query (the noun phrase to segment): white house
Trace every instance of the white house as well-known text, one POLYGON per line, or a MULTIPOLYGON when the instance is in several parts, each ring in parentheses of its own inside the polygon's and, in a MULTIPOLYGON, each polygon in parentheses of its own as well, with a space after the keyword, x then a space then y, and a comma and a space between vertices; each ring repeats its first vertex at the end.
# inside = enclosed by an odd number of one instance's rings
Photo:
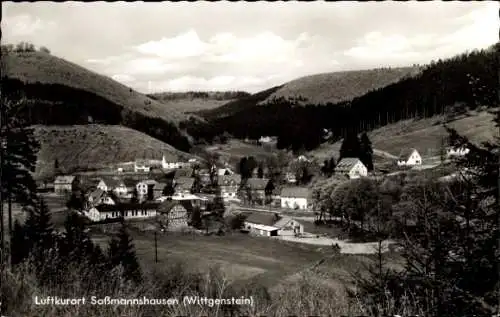
POLYGON ((281 190, 280 198, 281 204, 280 204, 282 208, 297 209, 305 210, 308 209, 311 198, 311 193, 309 189, 304 187, 286 187, 281 190))
POLYGON ((273 225, 279 220, 279 216, 277 214, 265 213, 251 213, 245 220, 244 225, 244 229, 250 232, 250 233, 262 236, 277 236, 279 229, 273 225))
POLYGON ((88 210, 84 211, 85 216, 94 222, 106 220, 118 219, 123 215, 123 219, 130 219, 149 218, 156 217, 159 204, 157 203, 146 203, 144 204, 123 204, 109 205, 103 204, 96 206, 91 206, 88 210))
POLYGON ((144 160, 136 160, 134 163, 134 172, 150 172, 151 168, 149 164, 144 160))
POLYGON ((366 166, 357 158, 344 158, 340 160, 335 168, 335 173, 339 175, 344 175, 352 179, 362 177, 366 177, 368 173, 366 166))
POLYGON ((224 199, 235 198, 237 197, 238 190, 241 183, 241 176, 237 174, 232 174, 234 175, 223 175, 218 178, 218 183, 220 187, 222 196, 224 199))
POLYGON ((278 235, 283 236, 292 236, 299 235, 304 233, 304 225, 292 218, 288 217, 283 217, 277 221, 273 226, 279 229, 278 234, 278 235))
POLYGON ((132 179, 126 179, 128 178, 121 180, 118 181, 118 184, 113 190, 117 196, 126 198, 130 198, 134 189, 136 186, 136 181, 132 179))
POLYGON ((453 157, 458 157, 467 155, 470 151, 467 147, 450 147, 448 148, 447 149, 446 154, 448 158, 453 157))
POLYGON ((63 176, 58 176, 55 178, 54 185, 54 191, 57 193, 61 193, 70 192, 74 190, 79 181, 78 177, 71 175, 67 175, 63 176))
POLYGON ((401 153, 398 158, 397 163, 398 166, 410 166, 421 165, 422 163, 422 158, 421 156, 416 149, 412 148, 408 148, 410 149, 405 149, 401 151, 401 153))
POLYGON ((176 169, 184 167, 191 163, 186 163, 179 161, 167 161, 165 156, 163 156, 162 159, 162 168, 165 169, 176 169))
POLYGON ((223 168, 218 169, 218 176, 231 175, 235 174, 236 173, 229 168, 227 167, 223 168))

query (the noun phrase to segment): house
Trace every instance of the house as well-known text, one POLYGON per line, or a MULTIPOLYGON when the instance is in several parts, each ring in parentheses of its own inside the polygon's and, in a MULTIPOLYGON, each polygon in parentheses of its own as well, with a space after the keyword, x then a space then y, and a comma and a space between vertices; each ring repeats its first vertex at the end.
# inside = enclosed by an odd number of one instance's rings
POLYGON ((134 163, 134 172, 150 172, 151 168, 149 164, 148 164, 146 160, 136 160, 134 163))
POLYGON ((339 175, 346 175, 349 179, 353 179, 367 176, 368 172, 366 166, 357 158, 342 158, 335 168, 335 173, 339 175))
POLYGON ((300 155, 299 157, 298 155, 297 161, 302 162, 311 162, 311 160, 305 156, 304 155, 300 155))
POLYGON ((273 225, 279 220, 279 215, 274 213, 257 213, 257 212, 249 215, 245 220, 244 225, 244 229, 249 231, 251 233, 263 236, 278 236, 279 229, 273 225))
POLYGON ((120 219, 123 214, 123 218, 127 219, 148 218, 155 217, 157 214, 159 203, 150 202, 146 203, 121 203, 113 205, 102 204, 95 206, 90 206, 84 213, 91 221, 96 222, 106 220, 120 219))
POLYGON ((54 191, 59 194, 63 194, 66 193, 71 192, 76 189, 76 188, 79 184, 79 179, 77 176, 69 175, 65 175, 63 176, 58 176, 55 178, 54 185, 54 191))
POLYGON ((120 183, 121 183, 119 179, 117 179, 110 177, 101 177, 103 178, 99 178, 99 182, 97 186, 97 188, 103 190, 104 192, 113 191, 113 190, 121 185, 120 183))
POLYGON ((228 175, 232 175, 236 173, 229 168, 227 167, 224 168, 222 168, 218 169, 217 175, 220 176, 228 175))
POLYGON ((453 157, 458 157, 467 155, 470 151, 467 147, 463 147, 451 147, 447 148, 446 153, 446 155, 448 158, 453 157))
POLYGON ((156 184, 157 186, 157 182, 154 180, 147 179, 139 182, 136 184, 137 194, 140 197, 145 198, 148 200, 153 200, 154 196, 154 188, 156 184))
POLYGON ((285 180, 289 183, 296 183, 296 178, 295 174, 291 172, 287 172, 285 176, 285 180))
POLYGON ((422 158, 416 149, 412 148, 408 148, 410 149, 406 149, 402 150, 397 160, 397 165, 400 166, 410 166, 421 165, 422 163, 422 158))
POLYGON ((107 194, 108 193, 98 188, 91 192, 87 195, 87 204, 90 206, 95 206, 103 204, 110 205, 114 205, 117 203, 107 194))
POLYGON ((163 192, 165 188, 168 185, 165 183, 161 183, 157 182, 154 184, 153 191, 153 195, 154 199, 157 199, 163 196, 163 192))
POLYGON ((218 181, 219 187, 220 185, 221 193, 223 198, 235 198, 237 197, 237 193, 241 182, 241 176, 237 174, 232 174, 234 175, 227 175, 219 176, 218 181))
POLYGON ((240 187, 240 193, 246 201, 251 202, 259 202, 263 204, 266 202, 266 198, 271 196, 274 186, 273 182, 266 178, 248 178, 240 187))
POLYGON ((40 181, 42 180, 38 180, 37 182, 36 180, 37 190, 39 192, 49 192, 54 191, 54 183, 46 180, 40 181))
POLYGON ((300 235, 304 233, 304 225, 292 218, 288 217, 284 216, 286 217, 281 217, 278 221, 273 224, 273 227, 275 227, 279 229, 278 234, 280 236, 293 236, 300 235))
POLYGON ((311 200, 311 192, 309 188, 303 187, 286 187, 281 190, 281 199, 280 197, 281 204, 281 208, 297 209, 306 210, 310 208, 311 200))
POLYGON ((181 168, 186 166, 186 163, 179 161, 167 161, 165 156, 163 156, 161 165, 163 169, 176 169, 181 168))
POLYGON ((174 200, 168 200, 160 204, 159 211, 159 221, 163 227, 170 229, 175 228, 175 229, 188 227, 189 225, 193 207, 190 201, 182 200, 184 201, 174 200))
POLYGON ((137 181, 134 180, 129 178, 125 178, 125 179, 119 181, 118 184, 113 190, 118 197, 130 198, 131 197, 133 192, 135 187, 136 189, 137 181))
POLYGON ((190 177, 180 177, 175 179, 174 180, 174 189, 176 194, 191 194, 194 189, 194 185, 195 179, 190 177))

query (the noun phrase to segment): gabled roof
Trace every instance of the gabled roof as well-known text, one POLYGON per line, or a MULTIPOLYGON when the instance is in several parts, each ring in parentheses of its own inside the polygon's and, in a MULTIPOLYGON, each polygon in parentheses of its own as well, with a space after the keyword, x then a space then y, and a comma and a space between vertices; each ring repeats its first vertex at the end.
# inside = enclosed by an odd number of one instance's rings
POLYGON ((246 185, 252 189, 257 190, 265 190, 270 180, 266 178, 251 178, 247 179, 246 185))
POLYGON ((227 185, 229 185, 229 182, 233 181, 238 185, 240 184, 241 180, 241 176, 238 174, 234 174, 230 175, 224 175, 218 176, 218 184, 222 186, 227 185))
POLYGON ((415 151, 419 152, 416 149, 412 148, 406 148, 401 151, 399 157, 398 155, 398 160, 402 160, 407 161, 413 153, 415 151))
POLYGON ((110 177, 100 177, 100 181, 101 179, 106 185, 108 187, 112 189, 120 186, 122 182, 121 180, 110 177))
POLYGON ((194 178, 186 177, 181 177, 175 180, 175 188, 187 189, 191 189, 193 187, 194 183, 194 178))
POLYGON ((280 218, 279 214, 271 213, 255 212, 257 213, 252 213, 245 219, 245 223, 246 222, 254 224, 259 224, 267 226, 274 226, 274 225, 280 218))
POLYGON ((146 167, 150 166, 150 162, 149 164, 148 160, 142 159, 136 159, 134 163, 137 166, 146 166, 146 167))
POLYGON ((154 180, 150 179, 147 179, 143 180, 137 183, 143 183, 147 185, 151 185, 155 186, 158 182, 154 180))
POLYGON ((88 195, 90 200, 91 197, 92 201, 94 201, 98 199, 103 197, 105 193, 104 191, 100 189, 97 189, 93 191, 88 195))
POLYGON ((283 217, 273 224, 273 226, 281 229, 282 228, 288 224, 289 222, 295 220, 292 218, 288 217, 284 216, 286 217, 283 217))
POLYGON ((76 176, 70 175, 66 175, 62 176, 56 176, 54 183, 57 184, 61 184, 61 183, 65 184, 69 184, 73 182, 75 180, 76 176))
POLYGON ((193 208, 191 201, 185 200, 165 200, 165 201, 161 203, 158 209, 159 213, 167 213, 171 211, 175 206, 179 205, 185 208, 188 213, 192 212, 193 208))
POLYGON ((164 191, 162 190, 168 185, 165 183, 161 183, 157 182, 154 186, 154 190, 164 191))
POLYGON ((336 171, 344 172, 348 172, 349 171, 359 162, 361 162, 358 158, 346 157, 347 158, 342 158, 338 163, 335 168, 336 171))
POLYGON ((311 192, 309 188, 303 187, 286 187, 281 190, 281 197, 287 197, 306 198, 310 198, 311 196, 311 192))
POLYGON ((119 203, 115 205, 113 205, 101 204, 95 207, 99 212, 110 212, 117 211, 144 210, 153 209, 157 210, 159 206, 159 202, 148 202, 144 203, 119 203))
POLYGON ((135 187, 138 182, 136 180, 129 178, 125 178, 124 180, 123 178, 123 183, 125 186, 126 187, 135 187))

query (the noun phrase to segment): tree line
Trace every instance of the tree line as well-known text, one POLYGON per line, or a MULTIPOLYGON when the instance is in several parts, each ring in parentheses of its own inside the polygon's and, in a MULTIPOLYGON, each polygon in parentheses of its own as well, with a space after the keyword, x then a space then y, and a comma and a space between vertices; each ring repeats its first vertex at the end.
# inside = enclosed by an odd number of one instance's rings
POLYGON ((229 110, 230 104, 221 107, 219 115, 208 116, 210 122, 206 129, 211 131, 204 131, 208 137, 222 133, 226 131, 235 137, 257 139, 263 135, 278 135, 278 147, 297 151, 314 149, 323 142, 323 129, 329 129, 332 133, 331 141, 334 142, 350 134, 368 131, 402 120, 410 119, 427 118, 436 115, 447 115, 452 116, 457 113, 462 113, 468 109, 477 109, 481 107, 495 107, 498 82, 498 63, 496 45, 486 50, 474 51, 431 63, 418 74, 351 100, 334 104, 297 106, 294 102, 278 98, 265 105, 256 106, 259 100, 257 96, 252 95, 246 105, 237 110, 229 110), (224 116, 223 107, 228 109, 228 115, 224 116))

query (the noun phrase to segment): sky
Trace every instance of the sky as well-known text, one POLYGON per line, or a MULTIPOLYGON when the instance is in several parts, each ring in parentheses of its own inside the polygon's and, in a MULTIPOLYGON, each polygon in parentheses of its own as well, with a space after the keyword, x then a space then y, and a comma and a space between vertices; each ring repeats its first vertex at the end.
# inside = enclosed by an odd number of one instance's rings
POLYGON ((44 2, 3 2, 2 43, 30 42, 37 46, 45 46, 55 55, 112 78, 141 92, 237 90, 255 92, 279 85, 302 76, 327 72, 422 64, 475 49, 486 48, 499 40, 499 3, 491 2, 357 2, 192 2, 127 3, 123 2, 68 2, 60 3, 44 2))

